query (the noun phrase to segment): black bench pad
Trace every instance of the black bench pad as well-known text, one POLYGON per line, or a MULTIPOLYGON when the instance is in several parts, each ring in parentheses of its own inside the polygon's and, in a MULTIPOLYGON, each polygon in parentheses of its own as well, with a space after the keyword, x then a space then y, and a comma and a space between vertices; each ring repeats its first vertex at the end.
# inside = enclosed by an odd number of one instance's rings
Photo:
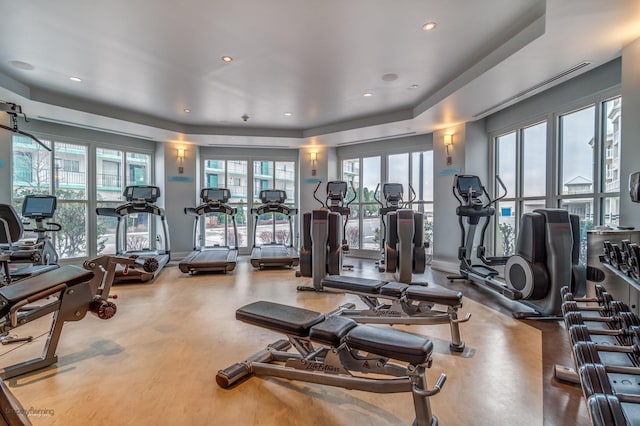
POLYGON ((382 286, 380 290, 380 295, 383 295, 395 298, 400 298, 409 286, 409 285, 403 283, 395 282, 390 282, 382 286))
POLYGON ((352 348, 398 360, 407 362, 414 365, 426 363, 429 360, 433 350, 433 344, 429 339, 399 330, 386 327, 378 327, 370 325, 360 325, 351 330, 345 339, 348 345, 352 348))
POLYGON ((310 331, 309 336, 311 340, 331 346, 336 347, 342 343, 342 339, 346 336, 349 331, 358 325, 354 320, 340 316, 331 316, 324 321, 313 326, 310 331))
POLYGON ((46 290, 60 284, 65 284, 70 287, 80 283, 86 282, 93 278, 94 274, 90 271, 73 265, 66 265, 48 272, 29 278, 23 280, 0 289, 0 298, 4 299, 8 305, 12 305, 31 296, 46 290))
POLYGON ((322 313, 305 309, 267 301, 258 301, 239 308, 236 312, 236 319, 252 324, 263 327, 289 335, 300 337, 307 337, 311 327, 323 321, 325 317, 322 313))
POLYGON ((409 286, 405 292, 407 299, 412 300, 431 302, 446 305, 461 305, 461 301, 463 296, 461 292, 443 289, 435 289, 422 286, 412 285, 414 286, 409 286))
POLYGON ((379 294, 380 290, 387 282, 380 280, 357 277, 337 275, 327 275, 321 282, 322 286, 350 291, 354 291, 364 293, 379 294))

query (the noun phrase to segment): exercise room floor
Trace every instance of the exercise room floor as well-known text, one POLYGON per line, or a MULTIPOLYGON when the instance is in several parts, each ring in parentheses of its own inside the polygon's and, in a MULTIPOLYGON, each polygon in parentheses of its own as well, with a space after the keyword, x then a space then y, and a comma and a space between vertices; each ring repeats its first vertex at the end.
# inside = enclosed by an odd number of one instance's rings
MULTIPOLYGON (((92 315, 65 326, 58 350, 59 362, 51 368, 6 381, 26 410, 32 409, 31 421, 37 425, 410 425, 414 417, 411 394, 376 394, 271 378, 253 377, 230 389, 220 389, 214 380, 217 371, 243 359, 283 336, 236 320, 233 314, 238 307, 257 300, 267 300, 327 312, 346 302, 361 303, 356 296, 330 293, 296 292, 296 285, 311 284, 309 278, 296 278, 293 269, 253 270, 247 258, 241 257, 234 273, 189 276, 170 265, 151 284, 131 284, 115 286, 112 292, 117 294, 118 313, 113 319, 103 322, 92 315)), ((431 399, 433 410, 442 425, 553 425, 589 424, 579 387, 557 383, 551 379, 553 363, 571 362, 565 334, 561 322, 517 321, 509 315, 509 303, 496 302, 491 294, 461 282, 449 284, 442 273, 427 271, 424 276, 415 276, 416 281, 427 281, 435 287, 440 283, 462 291, 465 295, 462 315, 472 313, 471 321, 460 325, 467 347, 461 355, 448 350, 449 325, 396 327, 430 337, 435 345, 429 385, 443 372, 449 376, 443 390, 431 399)), ((45 336, 21 348, 2 346, 0 350, 9 353, 2 357, 0 365, 8 365, 16 359, 26 359, 25 352, 40 352, 45 336)), ((349 260, 356 268, 344 275, 380 277, 372 261, 349 260)), ((29 330, 34 335, 46 333, 49 325, 42 320, 29 330)), ((19 327, 13 334, 24 335, 19 327)))

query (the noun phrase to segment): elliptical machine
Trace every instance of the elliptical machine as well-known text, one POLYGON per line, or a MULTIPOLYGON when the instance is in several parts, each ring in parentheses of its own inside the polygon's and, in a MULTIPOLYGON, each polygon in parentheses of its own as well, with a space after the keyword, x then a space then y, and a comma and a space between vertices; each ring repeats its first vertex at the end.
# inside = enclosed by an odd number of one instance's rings
MULTIPOLYGON (((324 201, 320 200, 316 194, 322 182, 317 184, 313 194, 314 198, 321 204, 321 208, 303 214, 303 235, 300 253, 300 269, 295 276, 313 277, 313 287, 303 286, 296 287, 300 291, 323 291, 321 280, 327 275, 339 275, 343 265, 343 253, 347 251, 349 247, 346 238, 346 229, 351 210, 349 206, 356 197, 344 203, 349 188, 346 181, 329 181, 326 187, 326 197, 324 201), (343 216, 345 218, 341 228, 340 224, 343 216)), ((352 182, 352 190, 356 193, 352 182)))
POLYGON ((403 185, 399 183, 385 183, 382 187, 382 194, 385 200, 384 205, 375 195, 378 191, 379 183, 374 192, 374 199, 380 204, 379 214, 381 218, 383 241, 383 259, 378 266, 379 272, 391 272, 395 274, 396 281, 407 284, 411 283, 413 273, 419 274, 424 273, 426 265, 426 251, 424 243, 424 215, 407 207, 415 200, 415 193, 410 186, 413 197, 407 202, 403 202, 403 185))
POLYGON ((506 188, 498 176, 497 180, 505 192, 502 196, 492 199, 481 182, 479 177, 474 175, 455 175, 452 192, 460 204, 456 210, 461 230, 461 244, 458 251, 458 258, 460 262, 460 275, 447 276, 448 280, 465 279, 486 287, 512 300, 518 301, 534 309, 536 312, 519 312, 512 315, 517 318, 556 317, 561 315, 561 287, 571 284, 571 293, 582 297, 586 292, 586 271, 584 265, 579 263, 579 216, 569 214, 567 210, 550 208, 538 209, 522 215, 514 256, 502 257, 487 257, 484 240, 491 216, 495 216, 494 204, 506 196, 506 188), (483 224, 476 256, 483 264, 474 264, 472 259, 475 234, 481 219, 485 220, 483 224), (506 283, 496 279, 500 273, 493 267, 503 265, 506 283))

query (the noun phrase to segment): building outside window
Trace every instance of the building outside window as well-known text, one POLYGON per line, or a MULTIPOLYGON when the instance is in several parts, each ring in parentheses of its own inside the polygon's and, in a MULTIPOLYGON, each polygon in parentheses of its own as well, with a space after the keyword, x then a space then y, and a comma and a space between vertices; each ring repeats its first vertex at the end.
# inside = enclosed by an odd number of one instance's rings
MULTIPOLYGON (((617 226, 619 218, 620 177, 619 171, 621 98, 616 97, 599 101, 581 108, 554 115, 557 132, 548 132, 547 127, 548 120, 515 129, 494 137, 495 173, 502 179, 507 189, 507 196, 496 206, 497 224, 495 231, 494 251, 496 255, 510 255, 514 253, 520 216, 525 213, 546 206, 563 208, 580 217, 581 261, 586 261, 586 234, 588 230, 601 225, 617 226), (548 138, 548 133, 557 133, 557 137, 548 138), (546 184, 555 181, 553 185, 546 184)), ((492 187, 496 192, 500 187, 496 181, 492 187)))

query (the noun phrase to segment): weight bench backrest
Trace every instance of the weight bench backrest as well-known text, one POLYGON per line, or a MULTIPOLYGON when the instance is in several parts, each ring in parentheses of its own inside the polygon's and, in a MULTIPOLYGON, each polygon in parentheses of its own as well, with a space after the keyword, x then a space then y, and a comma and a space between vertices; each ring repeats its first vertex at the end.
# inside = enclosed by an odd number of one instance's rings
POLYGON ((0 244, 13 244, 21 239, 24 231, 23 225, 18 214, 12 205, 8 204, 0 204, 0 244))

